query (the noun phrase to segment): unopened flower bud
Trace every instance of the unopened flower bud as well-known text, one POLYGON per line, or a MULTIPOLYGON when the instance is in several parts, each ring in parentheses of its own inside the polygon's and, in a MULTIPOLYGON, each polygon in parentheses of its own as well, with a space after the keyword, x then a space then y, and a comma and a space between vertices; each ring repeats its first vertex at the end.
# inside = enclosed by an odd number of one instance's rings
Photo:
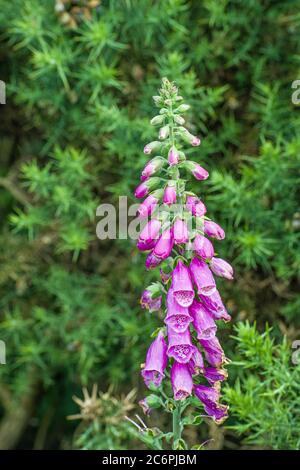
POLYGON ((156 395, 154 394, 152 394, 139 401, 139 405, 140 405, 145 415, 150 415, 151 410, 157 408, 158 408, 161 406, 161 402, 160 398, 156 395))
POLYGON ((183 163, 182 167, 185 168, 192 173, 194 177, 198 180, 205 180, 208 178, 209 174, 206 170, 197 163, 192 161, 187 161, 183 163))
POLYGON ((154 150, 158 150, 161 146, 161 143, 158 141, 153 141, 149 143, 144 147, 144 153, 147 154, 151 154, 154 150))
POLYGON ((163 284, 167 284, 167 283, 170 278, 172 274, 172 272, 166 272, 162 269, 160 269, 160 274, 161 282, 162 280, 163 284))
POLYGON ((144 181, 146 180, 155 173, 161 169, 166 162, 164 158, 160 156, 156 156, 148 162, 147 163, 144 168, 141 175, 141 180, 144 181))
POLYGON ((201 139, 199 137, 195 136, 194 135, 191 142, 192 146, 199 146, 201 143, 201 139))
POLYGON ((140 205, 138 209, 138 213, 141 218, 147 217, 153 213, 160 199, 153 194, 150 194, 140 205))
POLYGON ((174 119, 176 123, 182 126, 185 122, 184 118, 178 115, 175 115, 174 119))
POLYGON ((173 238, 173 234, 171 229, 166 229, 162 234, 157 242, 153 251, 153 253, 157 258, 161 259, 165 259, 169 257, 173 247, 174 242, 173 238))
POLYGON ((168 156, 168 161, 170 166, 176 165, 178 163, 179 159, 178 151, 177 150, 175 146, 172 146, 169 151, 168 156))
POLYGON ((234 279, 233 278, 233 269, 231 265, 226 261, 220 258, 215 258, 214 256, 211 260, 210 265, 212 271, 218 276, 226 278, 230 280, 234 279))
POLYGON ((174 181, 170 181, 166 187, 164 192, 163 199, 163 203, 167 205, 171 205, 176 203, 176 184, 174 181))
POLYGON ((181 162, 186 160, 186 158, 185 153, 181 151, 178 152, 179 160, 181 162))
POLYGON ((188 229, 187 225, 185 221, 179 218, 176 218, 173 228, 174 243, 176 244, 180 244, 187 243, 189 239, 188 229))
POLYGON ((162 300, 162 296, 160 295, 161 291, 161 284, 157 283, 153 283, 145 289, 140 300, 140 305, 141 303, 142 308, 149 310, 150 313, 156 311, 158 311, 161 307, 162 300))
POLYGON ((187 104, 182 104, 174 111, 180 113, 182 112, 185 112, 190 109, 190 106, 187 104))
POLYGON ((159 125, 163 123, 164 119, 165 118, 161 115, 156 115, 158 116, 153 117, 150 122, 152 126, 153 125, 159 125))
POLYGON ((153 177, 143 182, 135 189, 135 193, 134 193, 136 198, 142 198, 148 195, 151 190, 155 188, 155 186, 157 187, 160 181, 160 178, 156 177, 153 177))
POLYGON ((147 257, 145 262, 145 266, 147 270, 149 270, 154 268, 160 264, 162 260, 153 254, 153 252, 151 252, 147 257))
POLYGON ((190 133, 186 128, 182 127, 179 130, 179 132, 181 136, 185 141, 193 146, 199 146, 201 142, 200 138, 197 137, 190 133))
POLYGON ((188 196, 187 198, 186 205, 189 211, 195 216, 202 217, 206 212, 207 211, 205 206, 202 201, 201 201, 196 197, 192 196, 188 196))
POLYGON ((221 240, 225 238, 225 233, 223 229, 216 223, 210 220, 205 220, 204 225, 204 233, 209 236, 216 239, 221 240))
POLYGON ((167 126, 164 126, 160 129, 159 134, 159 139, 163 140, 167 138, 169 134, 169 125, 165 125, 167 126))
POLYGON ((161 105, 163 100, 162 99, 160 96, 154 96, 152 97, 156 106, 157 106, 161 105))
POLYGON ((214 255, 214 249, 212 243, 204 236, 200 234, 197 234, 194 240, 194 242, 193 247, 198 256, 200 256, 205 259, 209 259, 213 257, 214 255))

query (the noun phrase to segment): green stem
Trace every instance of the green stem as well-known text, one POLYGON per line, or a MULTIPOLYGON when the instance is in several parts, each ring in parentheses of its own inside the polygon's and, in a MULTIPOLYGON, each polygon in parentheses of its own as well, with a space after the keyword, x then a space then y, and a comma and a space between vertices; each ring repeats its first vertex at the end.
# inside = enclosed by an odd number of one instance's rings
POLYGON ((173 412, 173 447, 175 443, 176 442, 180 439, 181 439, 182 426, 181 421, 181 404, 179 400, 174 411, 173 412))
POLYGON ((170 108, 171 118, 169 115, 169 121, 170 133, 170 137, 171 145, 173 146, 175 144, 174 135, 174 126, 173 109, 172 105, 171 103, 170 108))
MULTIPOLYGON (((170 134, 169 141, 171 146, 176 146, 176 141, 174 133, 174 128, 176 127, 174 119, 173 109, 173 105, 172 102, 169 106, 169 111, 168 122, 170 130, 170 134)), ((173 169, 172 179, 176 180, 177 184, 176 185, 178 202, 182 204, 182 198, 185 188, 180 188, 178 183, 180 179, 180 170, 177 164, 173 169)), ((171 95, 170 98, 171 100, 171 95)))

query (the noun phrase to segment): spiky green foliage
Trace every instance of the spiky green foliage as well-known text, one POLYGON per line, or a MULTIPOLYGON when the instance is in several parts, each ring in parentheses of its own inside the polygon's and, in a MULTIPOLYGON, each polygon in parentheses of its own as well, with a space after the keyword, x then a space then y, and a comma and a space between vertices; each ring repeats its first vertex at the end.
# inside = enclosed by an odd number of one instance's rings
POLYGON ((279 344, 272 336, 269 328, 261 335, 253 324, 252 327, 248 322, 236 324, 237 355, 234 364, 238 371, 238 377, 233 388, 227 387, 225 392, 227 401, 230 405, 234 424, 227 427, 236 431, 243 436, 245 444, 256 444, 263 448, 278 449, 298 449, 300 444, 300 432, 297 424, 300 404, 299 391, 300 367, 298 342, 298 352, 295 348, 292 356, 293 350, 285 337, 279 344))
MULTIPOLYGON (((231 233, 230 240, 217 247, 235 265, 237 281, 222 293, 234 319, 256 321, 261 332, 266 321, 273 326, 275 337, 285 332, 291 340, 299 336, 299 227, 299 109, 291 102, 292 82, 299 77, 299 0, 273 1, 208 0, 193 2, 186 0, 103 0, 88 18, 79 19, 76 27, 69 27, 55 10, 55 0, 16 0, 12 3, 1 0, 0 5, 1 51, 0 78, 7 83, 7 101, 1 126, 0 202, 1 217, 0 254, 0 338, 7 344, 7 365, 0 365, 1 386, 0 391, 0 445, 8 447, 63 447, 71 445, 74 426, 64 418, 76 410, 71 398, 81 385, 101 382, 105 391, 109 383, 130 390, 135 384, 149 334, 158 323, 150 317, 146 323, 136 301, 145 282, 143 266, 138 261, 133 242, 97 240, 95 207, 102 202, 116 202, 119 195, 130 195, 145 158, 140 149, 153 134, 147 120, 151 113, 151 99, 164 75, 175 81, 192 107, 186 127, 202 137, 201 157, 212 178, 203 184, 209 213, 231 233), (26 410, 9 436, 4 425, 15 420, 14 409, 26 410)), ((277 446, 284 439, 282 427, 275 428, 273 443, 250 425, 253 444, 277 446)), ((223 341, 228 356, 234 358, 234 345, 225 330, 223 341)), ((287 410, 296 406, 291 393, 287 393, 287 410)), ((233 424, 238 426, 245 418, 234 412, 233 424)), ((285 353, 281 347, 276 360, 285 364, 285 353)), ((252 370, 253 382, 261 378, 261 371, 252 370)), ((206 441, 207 429, 204 424, 198 432, 206 441)), ((193 159, 198 160, 198 153, 192 148, 193 159)))

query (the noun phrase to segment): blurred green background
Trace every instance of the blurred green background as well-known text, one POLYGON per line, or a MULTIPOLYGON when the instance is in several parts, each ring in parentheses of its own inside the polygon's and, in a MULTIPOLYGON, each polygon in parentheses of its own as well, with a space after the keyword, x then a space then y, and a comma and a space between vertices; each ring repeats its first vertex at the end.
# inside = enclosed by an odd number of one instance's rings
MULTIPOLYGON (((119 195, 131 196, 144 162, 143 145, 156 136, 148 121, 155 113, 152 100, 164 76, 175 81, 186 101, 193 107, 187 116, 189 130, 202 137, 202 145, 189 155, 209 170, 211 177, 201 187, 210 216, 226 228, 227 238, 217 247, 220 255, 234 264, 237 281, 219 285, 234 321, 220 332, 226 354, 232 361, 225 397, 230 406, 230 419, 219 429, 208 420, 189 430, 189 442, 203 442, 210 438, 209 448, 300 448, 299 412, 300 366, 292 362, 293 341, 300 339, 299 250, 300 217, 299 204, 300 112, 292 101, 292 82, 300 77, 300 1, 282 0, 119 0, 103 1, 0 0, 0 28, 1 34, 0 77, 6 84, 6 105, 1 105, 0 208, 0 339, 6 343, 6 365, 0 365, 0 448, 67 449, 71 448, 118 449, 142 447, 125 417, 141 411, 133 407, 146 391, 139 373, 151 332, 162 321, 139 308, 141 290, 155 275, 144 271, 144 256, 138 253, 132 240, 99 241, 96 236, 96 207, 103 202, 117 202, 119 195), (99 384, 99 399, 83 396, 81 388, 87 386, 90 395, 93 384, 99 384), (67 420, 67 416, 81 413, 81 420, 67 420), (74 403, 73 394, 84 401, 74 403)), ((146 423, 169 427, 168 418, 156 413, 146 423)))

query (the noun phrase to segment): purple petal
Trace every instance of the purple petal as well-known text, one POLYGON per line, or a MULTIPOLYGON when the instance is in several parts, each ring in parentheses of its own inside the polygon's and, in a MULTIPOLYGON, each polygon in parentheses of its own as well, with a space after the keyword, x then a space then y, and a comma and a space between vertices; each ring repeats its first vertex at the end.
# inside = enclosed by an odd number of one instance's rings
POLYGON ((174 293, 174 297, 178 304, 184 307, 187 307, 191 305, 193 301, 195 295, 192 283, 190 276, 188 267, 180 260, 179 260, 173 272, 172 277, 172 288, 174 293))
POLYGON ((213 276, 207 264, 203 261, 197 258, 193 258, 190 265, 190 271, 194 282, 196 286, 199 295, 203 294, 209 296, 216 291, 216 284, 213 276))
POLYGON ((217 338, 215 337, 214 337, 210 339, 201 339, 200 342, 204 350, 204 352, 206 359, 209 363, 211 366, 218 367, 222 365, 223 363, 227 362, 224 352, 217 338))
POLYGON ((151 344, 148 350, 146 358, 145 366, 141 372, 145 382, 145 383, 148 388, 151 383, 158 387, 161 383, 163 379, 164 375, 164 371, 166 367, 167 363, 167 345, 162 332, 160 332, 155 339, 151 344))
POLYGON ((200 295, 201 300, 205 306, 211 313, 215 319, 221 319, 227 322, 231 320, 231 318, 226 309, 221 299, 219 292, 217 290, 210 295, 200 295))
POLYGON ((198 339, 209 339, 215 336, 217 329, 215 322, 212 316, 208 310, 204 306, 204 305, 194 300, 193 305, 188 309, 193 319, 193 324, 197 334, 198 339))
POLYGON ((195 348, 195 350, 188 364, 190 371, 192 375, 197 375, 202 372, 203 372, 204 368, 204 363, 202 355, 198 348, 195 348))
POLYGON ((174 361, 171 371, 171 381, 174 394, 174 400, 182 400, 188 397, 192 392, 193 387, 193 383, 189 368, 186 364, 182 364, 174 361))
POLYGON ((169 344, 168 348, 167 353, 169 357, 173 357, 177 362, 181 363, 185 363, 189 362, 195 350, 195 346, 192 345, 190 333, 188 329, 182 333, 176 333, 172 328, 168 327, 168 336, 169 344))

